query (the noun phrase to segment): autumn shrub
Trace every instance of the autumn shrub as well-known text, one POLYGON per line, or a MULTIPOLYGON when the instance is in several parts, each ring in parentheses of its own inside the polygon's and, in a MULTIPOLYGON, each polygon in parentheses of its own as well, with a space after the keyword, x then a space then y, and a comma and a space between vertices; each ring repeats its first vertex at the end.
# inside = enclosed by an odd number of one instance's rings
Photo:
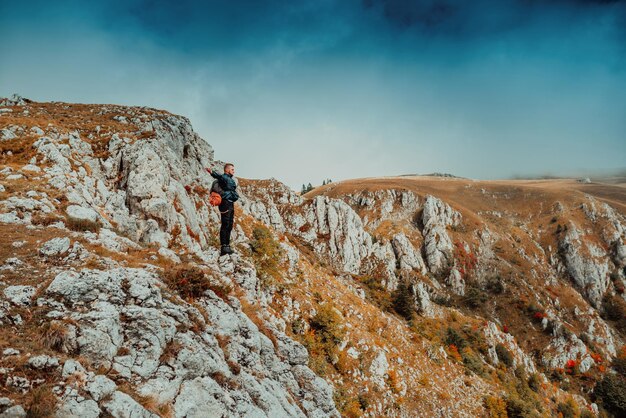
POLYGON ((571 398, 564 402, 560 402, 557 406, 557 411, 561 414, 563 418, 576 418, 580 415, 579 409, 576 403, 571 398))
POLYGON ((507 404, 504 399, 491 396, 486 396, 483 401, 486 411, 486 416, 490 418, 507 418, 507 404))
POLYGON ((484 376, 485 372, 484 366, 483 362, 478 355, 474 353, 471 349, 467 348, 460 354, 462 355, 463 363, 468 369, 480 376, 484 376))
POLYGON ((455 329, 451 327, 448 327, 446 333, 445 341, 447 345, 455 345, 459 350, 463 350, 468 344, 467 340, 455 329))
POLYGON ((276 284, 281 278, 280 262, 283 258, 284 252, 279 243, 274 237, 269 229, 262 225, 256 225, 252 232, 252 238, 250 242, 250 248, 252 252, 252 258, 263 287, 266 288, 276 284))
POLYGON ((164 274, 164 279, 169 288, 178 292, 181 297, 186 298, 197 298, 203 296, 207 290, 211 290, 220 298, 225 299, 231 293, 232 289, 230 286, 220 283, 206 274, 203 270, 196 266, 190 265, 181 265, 170 270, 166 270, 164 274))
POLYGON ((341 316, 333 306, 329 304, 323 304, 318 310, 315 316, 311 319, 310 324, 311 327, 320 338, 322 342, 336 346, 342 341, 345 334, 341 316))

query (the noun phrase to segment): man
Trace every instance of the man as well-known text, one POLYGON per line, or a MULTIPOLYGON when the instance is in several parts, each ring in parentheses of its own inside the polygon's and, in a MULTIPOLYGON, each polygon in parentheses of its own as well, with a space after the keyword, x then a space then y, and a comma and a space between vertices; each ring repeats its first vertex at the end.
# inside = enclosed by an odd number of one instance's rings
POLYGON ((233 177, 235 172, 233 163, 228 163, 224 165, 224 174, 219 174, 214 172, 209 168, 205 169, 213 178, 217 179, 219 185, 222 190, 221 196, 222 200, 219 208, 221 215, 221 221, 220 238, 221 250, 220 255, 230 254, 234 253, 230 246, 230 237, 234 221, 234 203, 240 198, 236 191, 237 185, 236 179, 233 177))

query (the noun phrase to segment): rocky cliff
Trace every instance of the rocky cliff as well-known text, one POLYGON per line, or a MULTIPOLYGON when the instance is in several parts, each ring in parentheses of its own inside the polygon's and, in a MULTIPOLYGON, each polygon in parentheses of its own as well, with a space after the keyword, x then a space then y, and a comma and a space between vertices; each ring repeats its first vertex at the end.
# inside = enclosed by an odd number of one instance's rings
POLYGON ((217 163, 210 145, 195 133, 186 118, 150 108, 34 102, 15 97, 0 100, 0 226, 1 416, 164 416, 169 417, 248 416, 538 416, 613 413, 616 407, 596 388, 620 370, 614 366, 623 358, 626 255, 624 201, 620 186, 600 191, 580 185, 533 182, 478 182, 466 179, 409 177, 332 183, 301 196, 276 180, 241 180, 242 198, 237 208, 234 241, 237 255, 220 257, 216 247, 219 213, 206 202, 211 179, 203 168, 217 163))

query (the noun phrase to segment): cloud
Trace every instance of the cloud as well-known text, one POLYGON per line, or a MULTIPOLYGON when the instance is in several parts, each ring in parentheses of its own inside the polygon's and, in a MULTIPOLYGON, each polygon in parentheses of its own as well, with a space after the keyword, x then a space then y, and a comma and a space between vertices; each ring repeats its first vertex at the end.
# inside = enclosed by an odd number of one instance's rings
POLYGON ((514 172, 529 173, 620 165, 626 152, 626 112, 620 92, 626 91, 623 32, 618 24, 623 17, 624 2, 504 0, 498 2, 424 1, 342 0, 217 2, 137 0, 34 2, 0 2, 0 57, 0 97, 16 91, 37 100, 132 104, 163 108, 190 117, 195 129, 215 148, 218 159, 235 161, 240 176, 256 178, 275 177, 298 189, 302 183, 355 177, 445 171, 468 177, 485 178, 507 177, 514 172))

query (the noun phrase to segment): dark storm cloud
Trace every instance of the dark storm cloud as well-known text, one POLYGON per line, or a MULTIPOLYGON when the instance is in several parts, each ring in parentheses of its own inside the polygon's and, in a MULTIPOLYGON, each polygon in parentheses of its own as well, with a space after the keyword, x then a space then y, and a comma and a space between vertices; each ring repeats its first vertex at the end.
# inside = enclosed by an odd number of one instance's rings
POLYGON ((476 0, 472 1, 458 0, 420 0, 416 1, 398 0, 363 0, 363 5, 366 10, 378 10, 390 23, 403 28, 417 27, 427 33, 455 36, 470 37, 507 32, 533 24, 550 24, 554 30, 576 23, 572 18, 577 20, 591 14, 593 19, 604 13, 615 14, 615 26, 622 26, 626 12, 626 2, 622 0, 555 0, 551 1, 539 0, 476 0))

